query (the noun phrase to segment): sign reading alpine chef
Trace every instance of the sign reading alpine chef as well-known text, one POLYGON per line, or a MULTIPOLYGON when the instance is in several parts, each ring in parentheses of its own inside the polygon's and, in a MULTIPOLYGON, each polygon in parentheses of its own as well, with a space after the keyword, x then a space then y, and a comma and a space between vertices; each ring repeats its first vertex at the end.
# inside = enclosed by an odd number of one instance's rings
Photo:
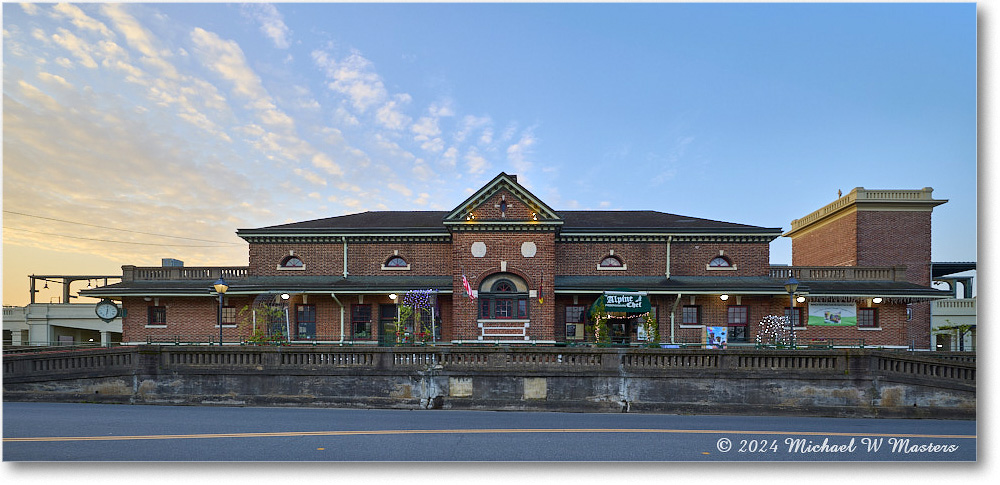
POLYGON ((604 292, 605 304, 605 311, 610 312, 642 313, 650 311, 651 308, 649 299, 645 292, 606 291, 604 292))

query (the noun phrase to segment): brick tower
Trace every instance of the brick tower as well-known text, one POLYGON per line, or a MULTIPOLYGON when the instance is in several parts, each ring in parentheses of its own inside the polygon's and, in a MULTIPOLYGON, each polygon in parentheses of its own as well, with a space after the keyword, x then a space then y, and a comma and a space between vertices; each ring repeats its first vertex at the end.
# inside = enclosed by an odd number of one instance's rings
MULTIPOLYGON (((792 238, 792 266, 905 266, 906 281, 926 287, 931 286, 931 217, 933 208, 948 201, 932 199, 932 188, 928 187, 918 190, 869 190, 860 187, 802 218, 791 221, 791 230, 783 235, 792 238)), ((930 303, 911 303, 906 337, 915 348, 930 348, 930 303)))

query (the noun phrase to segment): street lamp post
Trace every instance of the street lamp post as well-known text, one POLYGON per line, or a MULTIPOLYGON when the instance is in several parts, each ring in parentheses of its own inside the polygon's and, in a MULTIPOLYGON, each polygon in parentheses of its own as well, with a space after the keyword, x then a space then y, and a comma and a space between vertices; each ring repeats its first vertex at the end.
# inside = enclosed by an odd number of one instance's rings
POLYGON ((797 343, 795 333, 795 323, 793 319, 795 307, 794 294, 800 282, 793 277, 792 275, 784 284, 784 286, 789 295, 790 307, 789 315, 788 317, 791 331, 792 349, 797 348, 797 343))
POLYGON ((213 285, 219 297, 218 318, 217 318, 219 329, 219 346, 222 347, 223 335, 222 329, 223 327, 222 315, 223 309, 223 297, 229 286, 221 276, 213 285))

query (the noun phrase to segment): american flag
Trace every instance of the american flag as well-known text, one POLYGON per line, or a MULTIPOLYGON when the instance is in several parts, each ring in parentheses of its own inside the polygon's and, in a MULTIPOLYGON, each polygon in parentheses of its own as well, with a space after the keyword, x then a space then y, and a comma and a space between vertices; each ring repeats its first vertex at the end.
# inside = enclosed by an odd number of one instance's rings
POLYGON ((470 298, 470 299, 474 299, 472 291, 469 283, 465 275, 463 274, 462 278, 463 282, 463 286, 467 294, 470 298))

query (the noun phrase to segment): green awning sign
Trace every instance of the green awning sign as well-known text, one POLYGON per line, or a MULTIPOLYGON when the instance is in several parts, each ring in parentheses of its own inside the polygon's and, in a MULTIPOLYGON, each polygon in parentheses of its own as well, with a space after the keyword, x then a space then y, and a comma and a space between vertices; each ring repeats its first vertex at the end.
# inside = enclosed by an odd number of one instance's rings
POLYGON ((651 308, 650 302, 648 296, 643 292, 605 291, 603 297, 605 301, 605 312, 648 313, 651 308))

